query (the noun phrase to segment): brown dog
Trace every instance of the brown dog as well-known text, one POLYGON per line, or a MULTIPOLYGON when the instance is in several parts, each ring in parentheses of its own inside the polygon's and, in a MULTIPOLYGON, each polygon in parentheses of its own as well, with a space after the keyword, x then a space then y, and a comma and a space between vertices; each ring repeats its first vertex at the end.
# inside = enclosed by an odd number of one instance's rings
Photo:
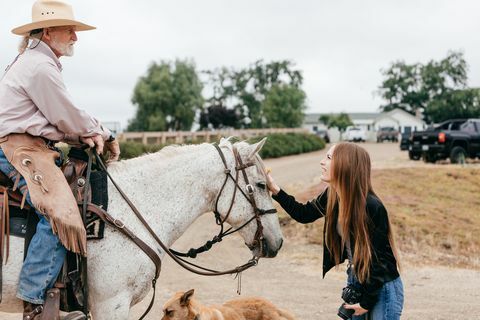
POLYGON ((197 300, 193 298, 194 290, 192 289, 186 292, 178 292, 169 300, 165 304, 163 308, 164 314, 162 320, 296 320, 291 314, 274 306, 271 302, 261 298, 241 298, 228 301, 220 306, 202 306, 197 300))

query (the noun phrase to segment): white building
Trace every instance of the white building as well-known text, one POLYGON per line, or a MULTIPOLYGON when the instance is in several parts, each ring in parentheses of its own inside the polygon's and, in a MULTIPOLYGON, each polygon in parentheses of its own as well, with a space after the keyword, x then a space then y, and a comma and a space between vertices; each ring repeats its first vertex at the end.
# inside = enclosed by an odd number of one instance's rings
MULTIPOLYGON (((380 113, 347 113, 354 124, 354 125, 363 129, 367 132, 367 140, 372 141, 376 141, 376 133, 380 127, 394 127, 401 133, 409 133, 413 131, 420 131, 425 129, 426 125, 424 121, 401 109, 395 109, 391 111, 380 113)), ((337 128, 332 128, 328 129, 324 123, 319 120, 321 116, 326 114, 316 113, 308 114, 306 113, 302 127, 308 129, 311 133, 316 133, 320 130, 328 130, 328 133, 332 142, 338 141, 340 137, 340 134, 337 128)))
POLYGON ((395 109, 389 112, 381 113, 375 120, 374 125, 374 129, 377 130, 383 127, 393 127, 397 129, 402 133, 409 133, 415 131, 421 131, 426 128, 426 124, 424 121, 401 109, 395 109))

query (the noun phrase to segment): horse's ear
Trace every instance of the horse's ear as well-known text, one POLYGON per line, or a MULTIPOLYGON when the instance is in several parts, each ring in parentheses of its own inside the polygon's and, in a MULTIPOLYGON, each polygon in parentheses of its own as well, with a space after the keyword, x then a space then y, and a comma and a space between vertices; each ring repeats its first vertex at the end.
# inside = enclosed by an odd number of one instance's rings
POLYGON ((232 149, 232 145, 230 141, 230 138, 232 137, 224 138, 222 137, 218 145, 221 147, 226 147, 231 150, 232 149))
POLYGON ((183 306, 187 306, 189 304, 190 300, 194 293, 194 289, 191 289, 183 294, 183 295, 180 299, 180 305, 183 306))
POLYGON ((226 144, 230 142, 229 141, 228 138, 221 137, 219 144, 221 146, 226 144))
POLYGON ((250 150, 249 155, 247 159, 250 160, 261 150, 267 139, 267 137, 264 137, 262 140, 257 143, 250 146, 250 150))

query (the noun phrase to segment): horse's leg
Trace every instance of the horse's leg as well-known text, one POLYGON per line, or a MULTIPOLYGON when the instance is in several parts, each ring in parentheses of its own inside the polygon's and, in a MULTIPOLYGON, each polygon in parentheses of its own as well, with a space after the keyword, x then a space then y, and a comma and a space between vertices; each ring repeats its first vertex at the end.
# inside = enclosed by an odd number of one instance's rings
POLYGON ((131 305, 145 297, 149 292, 151 284, 151 280, 154 276, 155 269, 154 265, 144 253, 137 248, 135 244, 118 233, 109 233, 106 229, 106 239, 108 235, 109 242, 92 242, 89 248, 89 254, 88 269, 89 275, 88 279, 89 287, 89 304, 94 320, 127 320, 131 305), (128 259, 124 254, 128 252, 128 259))
POLYGON ((120 320, 128 320, 129 316, 130 306, 131 302, 130 293, 123 293, 116 296, 109 298, 98 303, 93 304, 91 308, 91 312, 94 320, 113 320, 111 319, 120 320))

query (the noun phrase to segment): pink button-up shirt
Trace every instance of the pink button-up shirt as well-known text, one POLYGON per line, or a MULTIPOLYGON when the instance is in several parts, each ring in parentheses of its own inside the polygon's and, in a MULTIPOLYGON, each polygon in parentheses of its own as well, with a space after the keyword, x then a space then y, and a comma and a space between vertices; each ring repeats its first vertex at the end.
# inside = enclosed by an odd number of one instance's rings
POLYGON ((0 137, 13 133, 28 133, 34 136, 39 136, 55 141, 74 142, 78 143, 80 137, 86 137, 101 134, 106 140, 111 135, 110 131, 102 127, 99 121, 74 105, 66 88, 61 74, 62 65, 54 53, 46 43, 40 42, 37 46, 27 49, 10 67, 0 81, 0 137))

